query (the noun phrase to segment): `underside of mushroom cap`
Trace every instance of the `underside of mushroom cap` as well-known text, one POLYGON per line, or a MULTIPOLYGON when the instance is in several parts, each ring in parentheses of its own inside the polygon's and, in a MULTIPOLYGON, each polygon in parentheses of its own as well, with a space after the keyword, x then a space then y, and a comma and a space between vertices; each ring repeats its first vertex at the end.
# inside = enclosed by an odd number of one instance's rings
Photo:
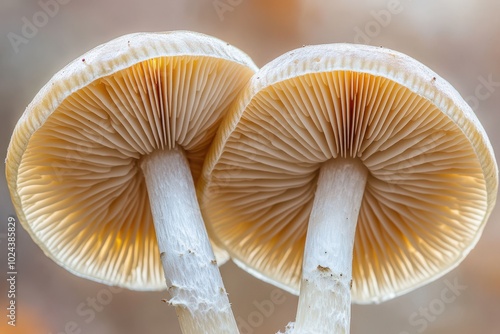
POLYGON ((209 233, 223 245, 238 264, 256 276, 294 293, 298 293, 307 225, 315 193, 318 171, 324 161, 339 158, 357 158, 367 167, 369 175, 358 221, 354 250, 352 300, 359 303, 380 302, 412 290, 439 277, 455 267, 476 244, 496 200, 498 184, 498 170, 491 145, 482 127, 472 111, 450 84, 422 64, 403 54, 382 48, 344 44, 305 47, 288 53, 271 62, 254 75, 221 125, 205 163, 198 191, 209 233))
MULTIPOLYGON (((210 36, 184 31, 163 33, 140 33, 123 36, 98 47, 75 60, 55 75, 42 89, 28 107, 14 130, 6 161, 6 175, 13 202, 21 223, 47 255, 63 267, 79 276, 136 290, 152 290, 166 288, 146 189, 139 163, 141 157, 157 150, 181 147, 188 158, 194 180, 198 178, 207 149, 223 116, 237 93, 257 69, 248 56, 226 43, 210 36)), ((227 259, 227 253, 215 246, 214 251, 220 265, 227 259)))

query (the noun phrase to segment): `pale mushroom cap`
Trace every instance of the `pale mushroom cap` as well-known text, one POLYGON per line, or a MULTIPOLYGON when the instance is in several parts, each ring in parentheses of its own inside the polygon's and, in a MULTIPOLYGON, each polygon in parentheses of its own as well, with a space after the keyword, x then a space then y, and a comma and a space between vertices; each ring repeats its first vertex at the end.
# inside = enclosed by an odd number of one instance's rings
MULTIPOLYGON (((161 33, 141 33, 126 35, 99 46, 75 60, 55 75, 41 90, 30 104, 16 126, 9 147, 6 162, 6 174, 11 196, 19 218, 25 229, 50 258, 77 275, 108 284, 139 290, 164 289, 165 283, 145 183, 138 163, 141 157, 159 149, 182 147, 188 157, 194 180, 198 178, 205 155, 222 117, 235 96, 257 69, 248 56, 226 43, 210 36, 184 31, 161 33)), ((216 246, 214 250, 220 265, 227 259, 227 254, 216 246)))
POLYGON ((498 184, 498 170, 491 145, 482 127, 470 108, 450 84, 426 67, 408 56, 386 49, 360 45, 335 44, 306 47, 290 52, 271 62, 254 75, 222 124, 206 159, 198 190, 210 234, 221 243, 239 265, 260 278, 294 293, 298 293, 306 231, 315 192, 318 171, 322 163, 330 158, 351 157, 359 159, 370 171, 358 220, 353 257, 353 301, 360 303, 380 302, 412 290, 441 276, 456 266, 476 244, 495 202, 498 184))

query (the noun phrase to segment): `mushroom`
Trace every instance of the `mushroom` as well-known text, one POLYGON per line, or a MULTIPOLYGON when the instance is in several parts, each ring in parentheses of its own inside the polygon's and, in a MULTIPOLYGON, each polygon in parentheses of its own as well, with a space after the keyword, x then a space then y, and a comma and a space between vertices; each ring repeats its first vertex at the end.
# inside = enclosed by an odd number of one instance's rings
POLYGON ((495 203, 498 185, 498 170, 491 145, 482 127, 472 111, 452 86, 429 69, 410 57, 387 49, 361 45, 334 44, 305 47, 285 54, 263 67, 249 82, 222 124, 205 161, 198 189, 209 234, 227 250, 236 263, 256 276, 294 293, 300 293, 294 333, 349 333, 351 294, 355 303, 381 302, 410 291, 443 275, 458 265, 476 244, 495 203))
POLYGON ((166 288, 161 268, 162 263, 169 293, 184 333, 238 333, 237 327, 199 209, 194 184, 199 176, 205 155, 221 120, 235 96, 257 69, 248 56, 230 45, 215 38, 192 32, 179 31, 164 33, 141 33, 126 35, 102 45, 75 60, 59 72, 45 85, 27 108, 14 130, 6 160, 6 175, 12 199, 22 225, 48 256, 63 267, 77 275, 100 282, 136 290, 154 290, 166 288))

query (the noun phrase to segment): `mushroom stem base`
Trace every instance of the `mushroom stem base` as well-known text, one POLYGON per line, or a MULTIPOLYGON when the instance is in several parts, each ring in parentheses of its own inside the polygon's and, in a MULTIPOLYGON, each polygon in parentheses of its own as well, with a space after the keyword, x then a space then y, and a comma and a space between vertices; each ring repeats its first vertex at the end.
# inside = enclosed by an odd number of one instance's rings
POLYGON ((239 333, 204 224, 197 199, 189 164, 182 149, 172 149, 157 151, 143 158, 141 165, 144 175, 148 192, 161 259, 164 270, 168 291, 171 296, 169 303, 175 307, 183 334, 206 333, 218 334, 223 333, 231 334, 239 333))
POLYGON ((337 158, 324 163, 320 171, 317 188, 308 226, 304 256, 301 286, 294 334, 349 333, 350 328, 351 296, 353 247, 357 222, 368 174, 367 170, 358 160, 337 158))

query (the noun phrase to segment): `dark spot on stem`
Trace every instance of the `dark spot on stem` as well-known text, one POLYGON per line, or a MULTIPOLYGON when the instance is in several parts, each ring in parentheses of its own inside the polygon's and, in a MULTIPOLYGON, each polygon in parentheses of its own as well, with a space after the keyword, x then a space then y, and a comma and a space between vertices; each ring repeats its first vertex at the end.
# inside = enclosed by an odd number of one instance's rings
POLYGON ((317 268, 320 272, 329 272, 331 271, 329 267, 324 267, 320 265, 318 265, 317 268))

